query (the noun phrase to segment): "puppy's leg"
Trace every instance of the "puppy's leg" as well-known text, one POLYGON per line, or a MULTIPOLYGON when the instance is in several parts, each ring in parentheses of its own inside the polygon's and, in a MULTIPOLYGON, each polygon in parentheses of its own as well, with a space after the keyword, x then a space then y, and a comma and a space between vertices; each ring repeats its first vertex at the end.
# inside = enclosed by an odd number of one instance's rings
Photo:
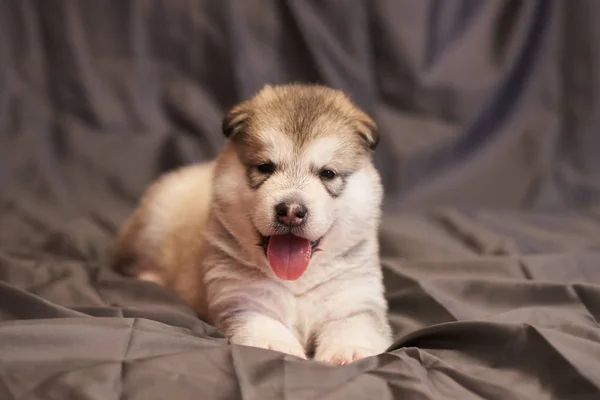
POLYGON ((208 247, 212 252, 212 256, 207 258, 205 265, 206 270, 205 283, 207 290, 209 320, 229 338, 231 343, 274 350, 302 358, 306 358, 304 347, 289 327, 294 319, 295 308, 294 297, 280 286, 262 277, 261 273, 252 268, 243 267, 236 262, 231 260, 228 255, 221 253, 214 248, 208 247))
POLYGON ((274 319, 259 313, 251 312, 238 315, 233 323, 236 327, 229 332, 231 343, 267 349, 293 355, 306 360, 305 350, 298 340, 288 328, 280 322, 274 319))
POLYGON ((314 360, 339 365, 343 365, 367 357, 376 355, 385 352, 391 343, 388 326, 377 313, 366 311, 347 318, 335 320, 324 324, 317 337, 317 345, 314 360))

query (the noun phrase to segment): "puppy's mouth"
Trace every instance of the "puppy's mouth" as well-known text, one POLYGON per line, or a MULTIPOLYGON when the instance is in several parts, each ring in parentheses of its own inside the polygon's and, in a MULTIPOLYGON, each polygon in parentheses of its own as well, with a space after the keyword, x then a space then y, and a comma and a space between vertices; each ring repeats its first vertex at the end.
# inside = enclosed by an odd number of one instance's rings
POLYGON ((301 277, 306 270, 314 252, 320 251, 319 246, 321 238, 313 241, 291 234, 287 234, 267 236, 259 234, 260 238, 259 246, 263 248, 270 266, 273 271, 280 279, 287 280, 295 280, 301 277))

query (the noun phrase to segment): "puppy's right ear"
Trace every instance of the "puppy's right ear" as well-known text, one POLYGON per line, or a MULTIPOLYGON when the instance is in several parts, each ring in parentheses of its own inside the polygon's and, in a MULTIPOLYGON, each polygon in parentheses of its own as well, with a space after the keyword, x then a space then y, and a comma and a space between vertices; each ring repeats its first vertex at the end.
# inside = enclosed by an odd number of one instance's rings
POLYGON ((227 112, 222 122, 222 130, 224 135, 229 138, 237 134, 245 129, 247 123, 250 116, 247 105, 245 102, 235 106, 227 112))

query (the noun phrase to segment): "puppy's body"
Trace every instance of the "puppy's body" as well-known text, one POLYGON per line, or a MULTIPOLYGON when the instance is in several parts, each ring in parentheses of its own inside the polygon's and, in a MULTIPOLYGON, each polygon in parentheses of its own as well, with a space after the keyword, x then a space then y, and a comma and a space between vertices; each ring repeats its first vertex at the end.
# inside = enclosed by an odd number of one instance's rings
POLYGON ((135 275, 170 287, 196 308, 200 316, 214 324, 229 337, 232 343, 267 348, 303 357, 314 352, 314 359, 340 364, 385 351, 391 342, 378 253, 377 231, 379 226, 382 191, 379 176, 371 162, 370 151, 378 143, 374 123, 338 91, 316 86, 287 85, 267 88, 230 111, 224 121, 224 132, 230 139, 214 161, 167 174, 150 187, 136 210, 120 232, 116 266, 135 275))

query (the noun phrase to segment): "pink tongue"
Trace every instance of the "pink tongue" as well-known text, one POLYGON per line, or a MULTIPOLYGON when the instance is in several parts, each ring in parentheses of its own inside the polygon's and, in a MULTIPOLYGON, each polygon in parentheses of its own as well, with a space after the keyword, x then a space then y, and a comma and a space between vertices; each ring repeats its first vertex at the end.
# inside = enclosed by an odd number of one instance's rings
POLYGON ((275 274, 282 280, 296 280, 302 275, 307 268, 310 260, 311 252, 310 241, 293 235, 275 235, 270 237, 267 249, 267 257, 270 265, 275 274))

